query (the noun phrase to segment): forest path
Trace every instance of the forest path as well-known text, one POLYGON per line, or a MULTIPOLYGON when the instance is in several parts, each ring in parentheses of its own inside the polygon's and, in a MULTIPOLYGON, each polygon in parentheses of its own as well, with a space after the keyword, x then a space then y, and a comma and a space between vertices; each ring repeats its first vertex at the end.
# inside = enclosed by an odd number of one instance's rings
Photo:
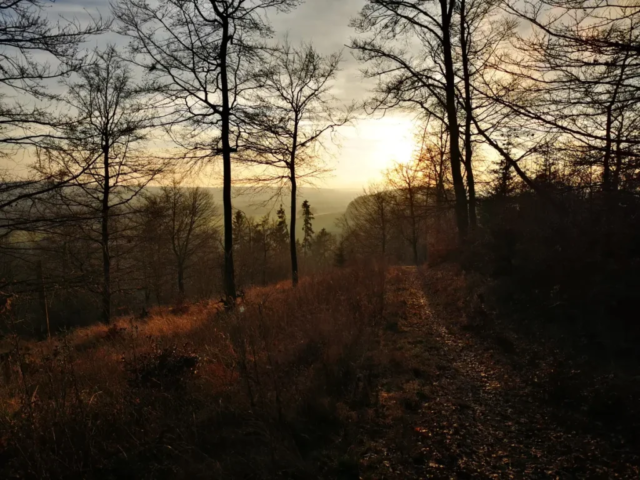
POLYGON ((361 440, 360 479, 459 478, 553 478, 640 478, 638 453, 626 447, 623 438, 615 433, 595 434, 588 419, 580 412, 560 411, 542 397, 535 376, 514 367, 519 353, 508 345, 496 349, 460 327, 460 322, 448 322, 434 313, 423 290, 419 272, 415 268, 404 267, 391 270, 388 287, 388 321, 380 344, 387 363, 379 381, 378 404, 361 440))

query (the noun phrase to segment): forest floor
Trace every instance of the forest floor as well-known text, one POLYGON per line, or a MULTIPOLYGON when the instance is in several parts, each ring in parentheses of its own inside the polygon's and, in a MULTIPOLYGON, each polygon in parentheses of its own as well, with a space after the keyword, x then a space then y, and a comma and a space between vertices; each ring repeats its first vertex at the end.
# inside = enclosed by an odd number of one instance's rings
POLYGON ((122 319, 110 326, 98 325, 56 337, 50 342, 24 342, 16 336, 0 377, 0 478, 184 479, 325 480, 473 479, 640 479, 640 372, 630 363, 626 370, 596 355, 576 354, 534 334, 517 331, 516 319, 486 309, 480 293, 488 280, 474 277, 453 264, 425 269, 374 266, 340 269, 304 279, 295 290, 286 283, 249 290, 242 307, 225 313, 218 304, 196 304, 177 311, 159 309, 144 320, 122 319))
POLYGON ((425 288, 425 275, 412 268, 393 269, 387 286, 389 310, 393 313, 382 337, 381 347, 389 359, 378 381, 379 392, 376 412, 361 432, 357 452, 360 478, 373 479, 443 478, 607 478, 640 478, 640 455, 637 425, 616 425, 597 415, 597 410, 565 398, 557 391, 573 387, 554 383, 554 360, 541 351, 526 347, 500 336, 491 341, 458 319, 449 319, 447 309, 433 307, 425 288))

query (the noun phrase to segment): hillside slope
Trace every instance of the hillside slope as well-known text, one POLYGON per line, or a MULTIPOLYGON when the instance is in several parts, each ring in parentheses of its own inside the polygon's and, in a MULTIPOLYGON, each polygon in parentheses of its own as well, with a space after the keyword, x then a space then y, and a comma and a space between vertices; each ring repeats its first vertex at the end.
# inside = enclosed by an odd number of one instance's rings
POLYGON ((531 364, 531 346, 501 337, 489 338, 466 328, 463 312, 443 307, 465 288, 456 277, 436 271, 420 272, 413 268, 363 268, 344 269, 303 281, 295 291, 285 284, 252 290, 244 303, 230 313, 213 303, 156 312, 148 319, 124 319, 112 326, 79 330, 50 343, 26 344, 13 338, 13 350, 4 356, 4 382, 0 390, 3 414, 0 419, 0 475, 4 478, 231 478, 281 479, 538 478, 638 478, 639 470, 637 429, 630 422, 627 430, 595 418, 592 410, 555 403, 552 393, 563 387, 554 384, 553 351, 531 364))

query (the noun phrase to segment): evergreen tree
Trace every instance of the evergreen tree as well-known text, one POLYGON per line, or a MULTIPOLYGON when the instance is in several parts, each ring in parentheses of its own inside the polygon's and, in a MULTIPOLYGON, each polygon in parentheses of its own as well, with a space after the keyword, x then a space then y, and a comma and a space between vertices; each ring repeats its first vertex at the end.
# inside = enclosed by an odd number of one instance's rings
MULTIPOLYGON (((491 171, 493 178, 490 185, 490 192, 492 196, 503 198, 511 196, 515 189, 515 173, 511 163, 504 158, 500 158, 497 165, 491 171)), ((518 132, 509 129, 506 134, 506 137, 504 141, 506 153, 511 156, 514 148, 514 138, 518 138, 518 132)))
POLYGON ((241 249, 246 246, 247 240, 247 221, 248 219, 246 215, 243 211, 239 210, 235 212, 233 220, 234 238, 234 247, 236 251, 241 249))
POLYGON ((491 192, 494 196, 503 198, 511 196, 514 190, 515 184, 514 172, 510 163, 503 159, 500 159, 497 166, 491 172, 494 178, 491 184, 491 192))
POLYGON ((269 264, 269 259, 273 245, 273 223, 268 213, 261 220, 257 227, 257 234, 259 243, 262 272, 261 279, 263 286, 268 284, 267 276, 269 264))
POLYGON ((286 216, 286 213, 282 204, 277 212, 277 222, 275 228, 275 241, 278 247, 282 247, 287 245, 289 234, 286 216))
POLYGON ((246 216, 244 212, 240 210, 237 210, 234 217, 234 221, 233 225, 235 229, 236 228, 241 229, 244 225, 246 221, 246 216))
POLYGON ((314 216, 311 211, 309 201, 305 200, 302 205, 303 227, 304 239, 303 237, 302 247, 304 251, 308 253, 311 248, 314 236, 314 232, 312 222, 314 220, 314 216))

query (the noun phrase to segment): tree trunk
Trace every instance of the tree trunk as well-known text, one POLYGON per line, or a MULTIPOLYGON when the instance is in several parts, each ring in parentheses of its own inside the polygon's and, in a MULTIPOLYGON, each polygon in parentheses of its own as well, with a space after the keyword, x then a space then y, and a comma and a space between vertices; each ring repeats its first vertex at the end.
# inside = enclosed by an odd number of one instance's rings
POLYGON ((179 261, 178 264, 178 286, 180 301, 184 300, 185 295, 184 276, 184 267, 183 262, 179 261))
POLYGON ((607 195, 611 190, 611 160, 613 144, 612 135, 613 115, 612 111, 613 107, 613 102, 615 102, 615 95, 614 98, 607 108, 607 113, 605 131, 605 149, 603 159, 603 171, 602 178, 603 190, 607 195))
POLYGON ((419 264, 418 242, 418 241, 417 237, 414 232, 414 236, 412 238, 412 244, 413 262, 415 266, 418 266, 419 264))
POLYGON ((231 110, 230 110, 227 57, 228 45, 230 41, 229 23, 227 18, 223 18, 223 31, 220 49, 221 85, 222 103, 223 103, 221 119, 222 126, 221 130, 223 157, 223 204, 224 226, 224 293, 227 298, 236 299, 234 262, 233 257, 233 216, 231 196, 231 160, 230 127, 231 110))
POLYGON ((101 241, 103 260, 103 275, 102 298, 102 319, 105 324, 110 323, 111 315, 111 278, 111 258, 109 248, 110 234, 109 227, 110 205, 110 182, 109 161, 110 163, 108 141, 105 140, 105 145, 103 149, 104 180, 102 201, 101 222, 101 241))
POLYGON ((385 206, 382 205, 380 213, 381 213, 381 239, 382 255, 384 259, 386 256, 387 231, 385 206))
POLYGON ((622 166, 622 146, 621 137, 622 133, 618 132, 616 140, 616 158, 615 169, 613 173, 612 184, 612 189, 614 192, 618 190, 620 186, 620 177, 622 166))
POLYGON ((295 176, 295 164, 291 164, 291 204, 290 213, 291 217, 290 226, 290 249, 292 273, 292 282, 294 287, 297 286, 299 280, 296 236, 297 194, 297 182, 295 176))
POLYGON ((266 230, 266 224, 263 231, 263 257, 262 280, 262 284, 266 286, 267 284, 267 273, 268 251, 268 240, 266 230))
POLYGON ((415 210, 415 200, 412 193, 410 196, 409 200, 410 204, 411 230, 411 242, 413 257, 413 261, 414 265, 418 266, 419 264, 418 241, 417 222, 415 210))
POLYGON ((51 338, 51 333, 49 317, 46 295, 46 291, 45 287, 42 261, 38 259, 36 266, 36 270, 38 285, 39 300, 46 326, 47 330, 47 336, 50 341, 51 338))
POLYGON ((290 224, 290 248, 292 275, 292 283, 294 287, 297 286, 299 280, 296 237, 297 203, 297 190, 296 167, 296 158, 298 143, 298 127, 300 119, 296 112, 294 120, 294 127, 292 148, 291 153, 289 170, 290 168, 291 194, 291 204, 290 213, 291 217, 290 224))
POLYGON ((451 41, 451 20, 453 9, 447 0, 440 0, 442 19, 442 35, 446 85, 446 106, 450 137, 450 160, 456 200, 455 209, 460 245, 464 245, 467 241, 469 220, 466 191, 461 169, 460 132, 458 123, 456 101, 456 90, 451 41))
POLYGON ((464 140, 465 146, 465 166, 467 174, 468 201, 469 215, 469 222, 472 230, 476 230, 477 224, 476 197, 475 184, 472 159, 473 155, 471 126, 472 122, 473 108, 471 92, 471 82, 469 66, 466 17, 466 0, 462 0, 461 4, 460 25, 460 33, 462 53, 463 72, 465 97, 465 136, 464 140))
MULTIPOLYGON (((626 63, 626 58, 625 58, 610 101, 607 105, 605 149, 603 161, 603 167, 602 186, 604 194, 604 219, 603 232, 604 236, 603 241, 603 255, 608 258, 612 256, 613 252, 613 235, 614 221, 616 206, 616 201, 614 197, 614 189, 615 179, 616 171, 612 169, 613 143, 613 111, 617 101, 620 86, 623 80, 626 63)), ((616 148, 616 155, 619 159, 619 148, 616 148)))

